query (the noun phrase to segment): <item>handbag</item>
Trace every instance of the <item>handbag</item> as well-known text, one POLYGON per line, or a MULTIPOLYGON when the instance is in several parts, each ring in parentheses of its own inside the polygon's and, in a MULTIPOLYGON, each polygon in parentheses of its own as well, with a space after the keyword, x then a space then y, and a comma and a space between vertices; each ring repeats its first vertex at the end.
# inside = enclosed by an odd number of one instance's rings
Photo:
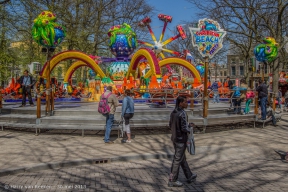
POLYGON ((190 127, 190 134, 188 134, 188 139, 186 144, 187 146, 187 150, 190 155, 195 155, 195 144, 193 131, 193 127, 190 127))

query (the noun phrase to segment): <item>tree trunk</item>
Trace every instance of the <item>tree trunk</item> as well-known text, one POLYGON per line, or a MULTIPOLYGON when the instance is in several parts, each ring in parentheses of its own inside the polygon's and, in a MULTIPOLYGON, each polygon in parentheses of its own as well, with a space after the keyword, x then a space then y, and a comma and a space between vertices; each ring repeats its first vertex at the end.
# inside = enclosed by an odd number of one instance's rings
POLYGON ((273 75, 272 90, 275 95, 278 91, 279 83, 279 58, 278 58, 274 61, 273 66, 273 73, 272 71, 273 75))

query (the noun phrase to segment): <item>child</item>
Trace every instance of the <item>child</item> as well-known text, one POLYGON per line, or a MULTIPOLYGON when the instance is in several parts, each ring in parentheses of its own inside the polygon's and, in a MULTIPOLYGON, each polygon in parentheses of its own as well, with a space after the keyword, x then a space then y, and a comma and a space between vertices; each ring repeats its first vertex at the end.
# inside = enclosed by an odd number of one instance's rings
POLYGON ((254 92, 249 88, 248 89, 246 95, 246 101, 245 112, 247 115, 250 111, 250 107, 249 106, 252 101, 252 100, 255 96, 254 92))

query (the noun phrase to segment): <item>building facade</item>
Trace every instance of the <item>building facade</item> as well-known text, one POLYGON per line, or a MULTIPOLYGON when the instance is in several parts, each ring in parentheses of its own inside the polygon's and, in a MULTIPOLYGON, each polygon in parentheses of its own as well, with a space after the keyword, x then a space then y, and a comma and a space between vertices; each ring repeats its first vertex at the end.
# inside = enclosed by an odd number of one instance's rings
POLYGON ((209 66, 209 73, 210 81, 213 82, 216 80, 217 80, 223 83, 225 81, 228 74, 227 64, 221 65, 215 63, 211 63, 209 66))

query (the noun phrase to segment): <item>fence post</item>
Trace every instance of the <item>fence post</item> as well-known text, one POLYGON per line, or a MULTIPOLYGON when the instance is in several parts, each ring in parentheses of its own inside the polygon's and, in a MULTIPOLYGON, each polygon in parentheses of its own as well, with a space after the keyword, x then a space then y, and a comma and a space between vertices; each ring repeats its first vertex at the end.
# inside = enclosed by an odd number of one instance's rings
POLYGON ((0 115, 2 112, 2 88, 0 86, 0 115))
POLYGON ((54 100, 55 90, 55 86, 56 85, 52 84, 51 89, 51 103, 50 101, 51 106, 51 110, 50 111, 52 117, 54 114, 54 100))
POLYGON ((194 108, 194 91, 192 90, 190 94, 190 108, 194 108))
POLYGON ((276 96, 273 92, 273 102, 272 100, 273 104, 272 107, 273 105, 273 111, 275 111, 276 107, 276 96))
POLYGON ((167 108, 167 89, 163 89, 165 90, 165 108, 167 108))
POLYGON ((258 92, 256 92, 254 100, 255 104, 254 110, 254 114, 257 115, 258 113, 258 92))

